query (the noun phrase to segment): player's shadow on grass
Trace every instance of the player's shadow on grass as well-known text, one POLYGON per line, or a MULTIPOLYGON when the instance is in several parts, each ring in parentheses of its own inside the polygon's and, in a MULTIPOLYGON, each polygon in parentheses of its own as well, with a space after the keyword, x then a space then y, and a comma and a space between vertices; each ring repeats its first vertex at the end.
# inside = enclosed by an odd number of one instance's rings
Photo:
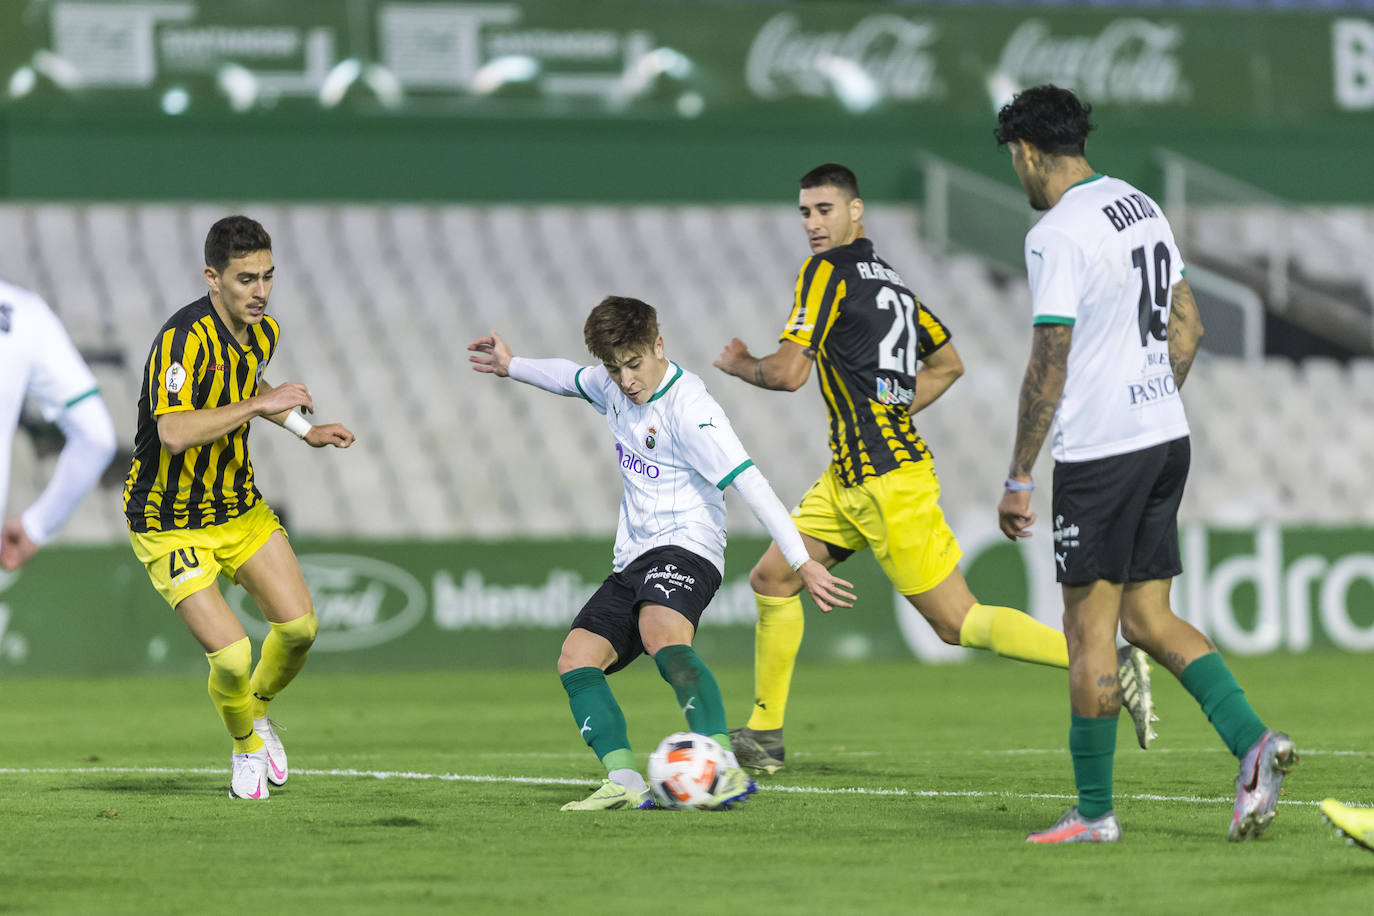
POLYGON ((136 780, 126 778, 108 779, 90 779, 69 784, 49 787, 50 792, 88 791, 95 792, 110 792, 134 794, 173 794, 190 796, 228 793, 228 783, 202 777, 172 777, 136 780))

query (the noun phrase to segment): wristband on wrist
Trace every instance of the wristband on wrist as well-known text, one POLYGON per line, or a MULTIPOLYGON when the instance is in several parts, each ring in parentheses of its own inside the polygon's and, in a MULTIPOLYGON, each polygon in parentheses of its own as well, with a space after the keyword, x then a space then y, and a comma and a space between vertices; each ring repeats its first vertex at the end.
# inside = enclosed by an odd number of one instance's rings
POLYGON ((1019 481, 1008 477, 1004 483, 1004 490, 1013 492, 1034 491, 1034 484, 1030 481, 1019 481))
POLYGON ((284 428, 296 435, 299 439, 304 439, 314 426, 298 412, 293 410, 287 416, 283 424, 284 428))

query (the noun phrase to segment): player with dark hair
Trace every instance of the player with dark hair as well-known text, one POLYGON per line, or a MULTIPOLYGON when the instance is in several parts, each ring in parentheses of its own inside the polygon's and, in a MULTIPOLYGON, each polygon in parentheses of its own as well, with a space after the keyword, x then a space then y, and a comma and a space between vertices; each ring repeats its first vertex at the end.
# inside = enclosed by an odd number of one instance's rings
MULTIPOLYGON (((850 606, 849 584, 811 560, 785 509, 744 449, 725 414, 699 378, 667 359, 654 308, 639 300, 612 295, 593 308, 583 328, 587 348, 602 364, 584 367, 568 360, 516 358, 497 332, 470 344, 475 371, 514 379, 563 396, 583 398, 608 420, 624 490, 614 552, 613 572, 579 612, 562 647, 557 666, 577 727, 606 769, 607 777, 590 797, 564 805, 563 810, 634 809, 654 806, 630 748, 625 719, 605 679, 644 653, 653 658, 662 677, 671 685, 691 731, 710 736, 731 752, 722 697, 715 678, 691 646, 699 619, 721 582, 724 570, 725 526, 724 488, 732 485, 779 544, 787 562, 823 609, 850 606)), ((729 766, 714 789, 712 807, 727 807, 756 789, 730 752, 729 766)))
POLYGON ((20 514, 5 520, 0 529, 0 567, 9 572, 19 569, 61 528, 110 463, 116 446, 115 430, 93 374, 46 302, 37 294, 0 279, 0 520, 5 516, 13 438, 26 396, 39 406, 45 420, 57 424, 65 439, 52 477, 40 496, 20 514))
MULTIPOLYGON (((793 512, 811 557, 829 568, 868 546, 896 589, 921 613, 944 643, 994 651, 1019 660, 1066 668, 1068 661, 1064 635, 1016 609, 979 604, 959 571, 960 548, 942 513, 931 451, 913 426, 912 417, 938 399, 964 371, 946 328, 875 249, 862 224, 864 206, 853 171, 829 162, 813 169, 800 178, 800 214, 813 255, 801 265, 793 306, 776 352, 757 359, 737 337, 727 345, 716 366, 760 388, 794 391, 806 383, 814 362, 830 417, 831 464, 793 512)), ((746 727, 732 731, 740 761, 770 774, 784 766, 783 719, 793 669, 803 633, 802 585, 774 544, 757 563, 750 576, 757 606, 754 708, 746 727)), ((1153 737, 1148 672, 1142 655, 1124 652, 1119 667, 1132 686, 1130 709, 1142 748, 1153 737)))
POLYGON ((1117 631, 1173 673, 1200 705, 1240 765, 1229 838, 1237 842, 1259 836, 1272 820, 1283 777, 1298 760, 1292 739, 1261 722, 1210 640, 1170 610, 1171 579, 1182 571, 1176 521, 1190 460, 1189 429, 1180 394, 1204 330, 1169 223, 1154 200, 1127 183, 1095 172, 1084 157, 1090 109, 1068 90, 1048 85, 1025 90, 999 112, 996 140, 1010 149, 1012 165, 1034 209, 1048 211, 1025 237, 1025 256, 1032 298, 1033 344, 1021 391, 1014 452, 999 511, 1000 528, 1012 540, 1030 536, 1032 466, 1048 434, 1055 460, 1052 501, 1056 573, 1063 592, 1070 667, 1071 721, 1069 739, 1079 800, 1054 827, 1027 838, 1038 843, 1118 841, 1122 832, 1112 807, 1113 758, 1122 689, 1115 664, 1117 631))
POLYGON ((304 577, 279 520, 258 492, 248 450, 249 421, 260 416, 285 427, 314 447, 349 447, 355 436, 340 424, 313 425, 293 408, 314 409, 310 392, 300 383, 268 384, 262 377, 280 339, 279 325, 266 311, 275 273, 269 236, 260 224, 242 215, 217 221, 206 236, 204 274, 210 293, 176 312, 160 329, 145 366, 133 460, 125 486, 124 507, 134 553, 144 564, 156 590, 178 614, 208 654, 210 696, 233 740, 230 797, 262 800, 288 777, 287 759, 274 722, 267 715, 268 704, 299 673, 319 627, 304 577), (249 638, 217 587, 220 572, 248 590, 271 626, 254 669, 249 638))

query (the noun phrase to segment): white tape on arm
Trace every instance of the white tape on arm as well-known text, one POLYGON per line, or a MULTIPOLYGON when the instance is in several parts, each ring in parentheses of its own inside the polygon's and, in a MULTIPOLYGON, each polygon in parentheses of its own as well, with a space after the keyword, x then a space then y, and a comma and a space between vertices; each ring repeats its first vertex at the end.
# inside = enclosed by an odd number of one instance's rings
POLYGON ((287 416, 283 423, 284 428, 295 434, 298 438, 304 439, 314 426, 306 418, 297 411, 293 410, 287 416))

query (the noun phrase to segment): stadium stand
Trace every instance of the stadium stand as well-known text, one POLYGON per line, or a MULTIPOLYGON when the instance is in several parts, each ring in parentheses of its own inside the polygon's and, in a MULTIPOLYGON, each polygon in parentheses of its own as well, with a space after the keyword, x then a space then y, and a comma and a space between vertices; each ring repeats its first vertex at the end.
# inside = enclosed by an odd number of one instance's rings
MULTIPOLYGON (((670 356, 704 377, 783 500, 796 500, 828 461, 824 408, 815 390, 767 394, 720 375, 711 364, 730 337, 739 336, 758 352, 770 348, 788 311, 796 269, 806 252, 794 215, 786 207, 712 206, 118 205, 0 205, 0 274, 44 293, 97 372, 123 443, 132 441, 143 362, 156 329, 173 311, 202 294, 200 243, 205 227, 225 212, 240 210, 261 219, 273 235, 278 275, 272 304, 285 332, 268 380, 302 380, 311 387, 321 418, 346 422, 359 434, 356 448, 321 461, 290 436, 261 424, 251 438, 261 488, 295 531, 316 536, 392 537, 404 535, 482 537, 603 533, 613 529, 619 488, 598 416, 583 406, 469 372, 465 346, 494 327, 521 353, 586 359, 580 331, 585 313, 606 293, 632 294, 658 305, 670 356)), ((1358 484, 1374 461, 1374 360, 1266 359, 1251 367, 1235 359, 1203 358, 1193 371, 1187 401, 1195 435, 1194 470, 1183 516, 1243 524, 1259 518, 1336 523, 1374 516, 1374 497, 1358 484)), ((921 239, 915 207, 871 206, 865 221, 881 252, 951 329, 968 373, 917 424, 935 452, 947 504, 992 512, 1008 456, 1018 388, 1030 338, 1025 282, 996 274, 968 255, 937 256, 921 239)), ((74 542, 122 539, 118 484, 128 460, 120 458, 100 497, 85 502, 65 535, 74 542)), ((30 500, 56 460, 50 436, 17 438, 10 505, 30 500)), ((742 504, 734 503, 732 526, 759 531, 742 504)))

